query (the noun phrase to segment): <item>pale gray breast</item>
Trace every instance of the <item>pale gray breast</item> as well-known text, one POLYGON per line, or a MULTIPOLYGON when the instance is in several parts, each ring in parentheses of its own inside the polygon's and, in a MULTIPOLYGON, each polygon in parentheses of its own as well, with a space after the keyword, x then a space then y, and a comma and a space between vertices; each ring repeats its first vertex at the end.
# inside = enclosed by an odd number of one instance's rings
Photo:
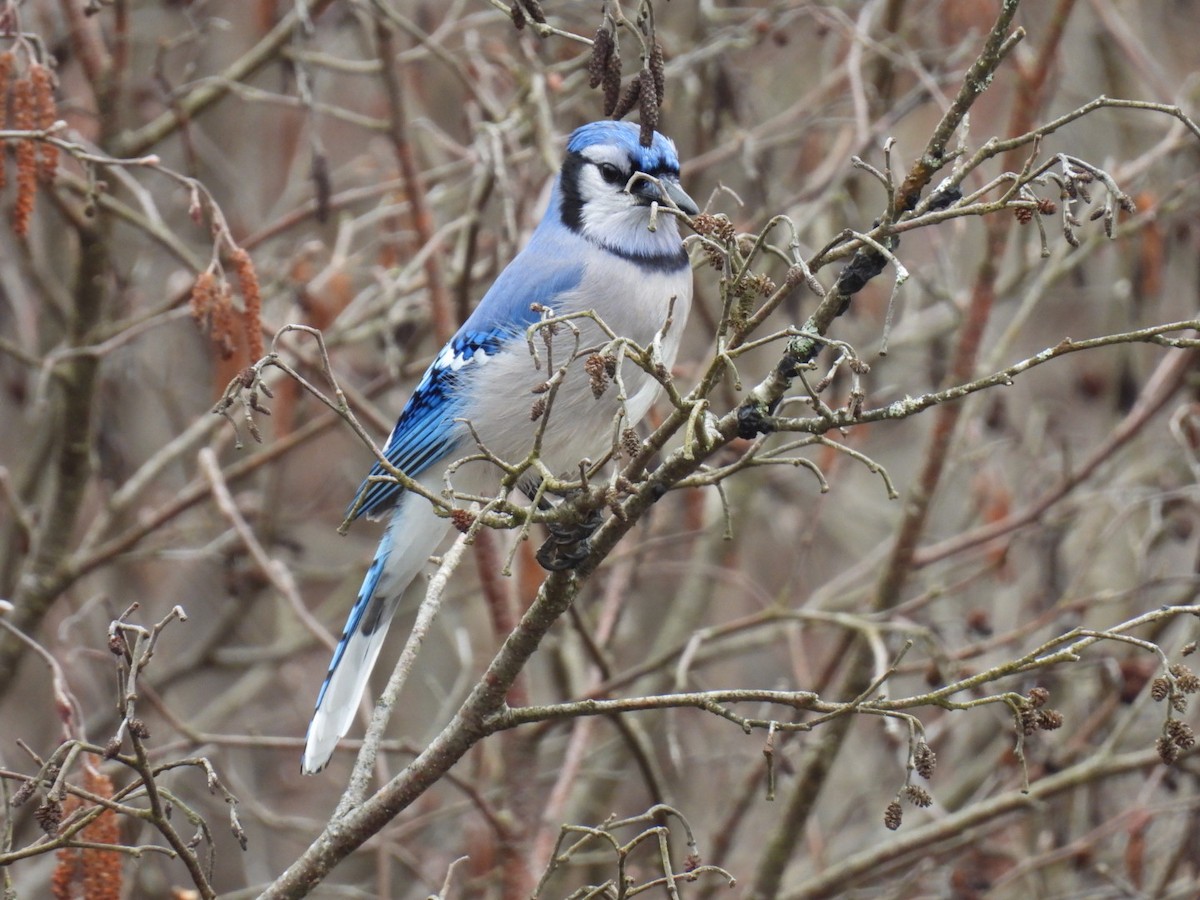
MULTIPOLYGON (((512 463, 521 460, 531 451, 540 423, 531 420, 535 405, 551 399, 537 389, 579 350, 599 349, 610 341, 603 331, 588 318, 571 320, 580 332, 578 341, 570 328, 559 326, 549 349, 540 335, 535 341, 540 361, 538 369, 524 342, 519 340, 471 373, 473 401, 462 411, 491 452, 512 463)), ((607 256, 587 260, 580 287, 560 298, 559 309, 562 314, 594 309, 613 332, 646 347, 662 327, 674 296, 673 326, 662 341, 662 359, 669 368, 674 362, 691 299, 692 280, 689 268, 677 273, 648 272, 634 264, 607 256)), ((619 407, 617 385, 611 384, 597 399, 582 358, 570 362, 564 379, 542 416, 545 420, 541 451, 541 459, 554 473, 571 473, 581 458, 599 459, 611 446, 619 407)), ((632 363, 626 362, 620 372, 627 394, 625 426, 635 423, 648 411, 660 389, 657 383, 632 363)))

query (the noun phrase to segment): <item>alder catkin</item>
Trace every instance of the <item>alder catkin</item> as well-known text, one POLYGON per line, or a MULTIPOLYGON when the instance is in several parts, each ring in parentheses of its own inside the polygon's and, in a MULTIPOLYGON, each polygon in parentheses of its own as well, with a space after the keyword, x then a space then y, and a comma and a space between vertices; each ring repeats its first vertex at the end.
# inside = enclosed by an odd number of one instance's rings
POLYGON ((589 87, 593 89, 600 86, 603 81, 608 70, 610 58, 615 47, 612 33, 608 28, 602 25, 597 31, 593 41, 592 51, 588 65, 589 87))
MULTIPOLYGON (((84 896, 88 900, 120 900, 122 889, 122 854, 118 851, 93 848, 84 848, 81 853, 81 866, 83 878, 84 896)), ((120 844, 120 831, 116 813, 110 808, 106 808, 99 816, 82 829, 81 835, 86 841, 97 844, 120 844)), ((84 788, 97 796, 111 799, 114 793, 112 780, 98 771, 84 769, 84 788)))
POLYGON ((231 263, 237 275, 240 289, 244 302, 243 318, 251 362, 255 362, 265 356, 261 317, 261 290, 252 259, 247 251, 239 247, 235 249, 231 255, 231 263))
MULTIPOLYGON (((11 75, 15 60, 14 54, 10 51, 0 54, 0 130, 8 129, 7 100, 11 75)), ((0 191, 6 186, 6 155, 0 147, 0 191)))
POLYGON ((640 95, 641 82, 640 78, 635 78, 625 88, 612 112, 612 117, 618 120, 623 118, 638 102, 640 95))
POLYGON ((604 116, 612 117, 620 99, 621 87, 621 56, 618 48, 615 44, 608 58, 608 62, 602 79, 604 103, 604 116))
POLYGON ((216 279, 214 274, 207 270, 200 273, 194 282, 190 296, 190 311, 193 318, 199 327, 204 327, 213 311, 216 303, 216 279))
MULTIPOLYGON (((17 194, 12 213, 12 226, 14 233, 20 237, 28 236, 35 198, 38 173, 37 151, 33 140, 21 140, 16 143, 15 151, 17 175, 17 194)), ((19 130, 30 131, 35 127, 33 87, 31 79, 21 79, 13 85, 12 107, 15 127, 19 130)))
POLYGON ((640 135, 640 145, 647 147, 651 146, 654 131, 658 124, 658 102, 656 98, 656 89, 654 77, 650 70, 643 68, 639 74, 640 90, 640 98, 639 117, 641 126, 640 135))
POLYGON ((649 70, 654 80, 654 89, 657 105, 661 108, 665 97, 665 60, 662 46, 655 38, 649 58, 649 70))
MULTIPOLYGON (((40 64, 35 64, 31 67, 30 76, 33 86, 33 104, 36 127, 43 130, 50 129, 59 118, 54 94, 54 78, 50 69, 40 64)), ((38 142, 38 176, 45 184, 53 181, 58 168, 59 148, 46 141, 38 142)))

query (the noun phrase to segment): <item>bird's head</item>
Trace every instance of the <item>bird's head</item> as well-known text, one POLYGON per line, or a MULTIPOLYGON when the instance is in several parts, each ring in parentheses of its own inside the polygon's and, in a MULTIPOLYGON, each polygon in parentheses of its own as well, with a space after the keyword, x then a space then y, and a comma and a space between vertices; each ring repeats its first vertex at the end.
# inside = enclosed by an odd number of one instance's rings
POLYGON ((658 217, 660 227, 657 234, 648 231, 651 204, 674 205, 689 215, 697 213, 698 207, 679 184, 680 165, 674 142, 655 131, 650 147, 640 145, 638 127, 629 122, 601 121, 579 127, 570 137, 560 179, 562 221, 566 226, 588 238, 611 249, 633 252, 654 252, 663 244, 679 240, 673 215, 665 214, 658 217))

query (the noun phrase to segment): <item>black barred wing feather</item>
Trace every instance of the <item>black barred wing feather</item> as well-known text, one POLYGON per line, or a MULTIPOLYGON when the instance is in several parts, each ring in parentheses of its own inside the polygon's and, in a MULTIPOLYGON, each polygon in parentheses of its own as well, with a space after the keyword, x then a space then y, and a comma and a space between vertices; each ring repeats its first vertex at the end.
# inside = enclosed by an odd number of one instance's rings
MULTIPOLYGON (((402 411, 383 451, 390 464, 411 478, 416 478, 434 463, 446 459, 464 448, 469 438, 467 430, 456 418, 461 415, 463 403, 457 389, 461 380, 469 370, 482 364, 501 347, 505 332, 497 329, 489 331, 463 331, 456 335, 442 350, 426 372, 402 411)), ((400 499, 403 489, 377 461, 360 487, 350 509, 358 505, 355 515, 376 518, 393 508, 400 499)))

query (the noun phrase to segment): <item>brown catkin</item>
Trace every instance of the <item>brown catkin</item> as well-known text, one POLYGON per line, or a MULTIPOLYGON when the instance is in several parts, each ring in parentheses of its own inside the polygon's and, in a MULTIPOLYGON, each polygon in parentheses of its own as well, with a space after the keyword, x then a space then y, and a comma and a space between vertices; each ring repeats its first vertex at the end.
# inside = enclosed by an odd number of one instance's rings
POLYGON ((622 118, 637 105, 640 94, 641 84, 640 78, 635 78, 625 88, 611 114, 613 118, 618 120, 622 118))
POLYGON ((255 362, 262 358, 265 354, 261 316, 261 290, 252 259, 247 251, 239 247, 235 249, 231 255, 231 263, 237 275, 240 289, 244 302, 243 318, 251 362, 255 362))
POLYGON ((665 97, 665 60, 662 46, 655 38, 649 58, 649 69, 653 77, 657 105, 661 107, 665 97))
POLYGON ((914 754, 914 768, 923 778, 928 779, 932 776, 936 763, 936 754, 928 744, 922 741, 917 744, 914 754))
POLYGON ((235 347, 234 330, 235 317, 232 302, 232 291, 228 283, 222 281, 215 293, 211 322, 211 338, 222 358, 229 359, 233 355, 235 347))
MULTIPOLYGON (((39 129, 46 130, 52 127, 59 117, 54 96, 54 77, 50 69, 39 64, 31 66, 30 75, 33 86, 33 102, 36 125, 39 129)), ((38 143, 38 175, 45 184, 53 181, 57 170, 59 154, 58 148, 51 143, 43 141, 38 143)))
POLYGON ((621 90, 621 59, 619 48, 615 45, 608 57, 608 62, 602 80, 604 104, 603 108, 605 116, 613 116, 615 110, 619 101, 621 90))
POLYGON ((903 811, 899 802, 894 800, 885 808, 884 822, 886 827, 890 830, 896 830, 901 826, 902 822, 903 811))
MULTIPOLYGON (((81 865, 83 877, 84 897, 88 900, 120 900, 122 887, 122 855, 119 851, 89 848, 81 850, 81 865)), ((81 830, 83 840, 100 844, 120 844, 119 824, 116 813, 110 808, 106 808, 100 815, 81 830)), ((84 769, 84 787, 93 794, 110 800, 113 795, 113 784, 109 777, 91 769, 84 769)))
MULTIPOLYGON (((81 876, 79 848, 63 847, 56 852, 58 862, 51 878, 51 896, 57 900, 72 900, 75 895, 74 884, 81 876)), ((71 817, 80 807, 82 802, 76 794, 69 794, 66 799, 63 806, 64 817, 71 817)))
MULTIPOLYGON (((32 140, 21 140, 16 143, 17 194, 12 213, 13 232, 22 238, 28 235, 36 191, 37 175, 37 150, 32 140)), ((33 88, 30 79, 20 79, 13 87, 12 103, 15 127, 19 130, 32 130, 34 126, 33 88)))
POLYGON ((540 24, 545 24, 547 20, 544 12, 540 4, 539 0, 523 0, 525 11, 532 20, 540 24))
POLYGON ((213 311, 217 299, 216 294, 217 290, 215 274, 207 270, 200 273, 194 282, 190 297, 190 309, 193 319, 200 327, 204 327, 213 311))
POLYGON ((656 99, 654 78, 649 69, 642 69, 639 74, 639 85, 640 105, 639 109, 640 129, 640 144, 645 147, 651 146, 655 129, 658 124, 658 105, 656 99))
MULTIPOLYGON (((15 60, 14 54, 9 51, 0 55, 0 130, 6 129, 8 125, 8 107, 7 100, 11 75, 15 60)), ((0 146, 0 191, 6 186, 6 155, 0 146)))
POLYGON ((593 89, 600 86, 608 69, 609 60, 615 46, 612 33, 606 26, 602 25, 597 31, 593 41, 592 51, 588 65, 589 87, 593 89))

